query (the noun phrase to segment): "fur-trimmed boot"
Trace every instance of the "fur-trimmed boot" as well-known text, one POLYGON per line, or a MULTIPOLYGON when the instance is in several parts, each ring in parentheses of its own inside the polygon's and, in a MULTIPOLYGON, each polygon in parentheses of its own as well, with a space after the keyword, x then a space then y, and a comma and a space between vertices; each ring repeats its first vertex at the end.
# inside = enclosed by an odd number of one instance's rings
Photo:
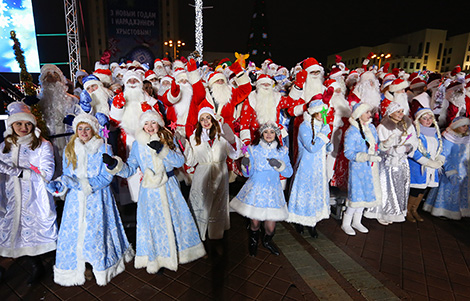
POLYGON ((363 226, 361 222, 362 218, 362 210, 358 212, 356 212, 354 213, 351 226, 355 229, 362 233, 367 233, 370 231, 364 226, 363 226))
POLYGON ((267 249, 273 254, 276 255, 280 255, 279 251, 275 245, 274 244, 272 240, 274 233, 270 235, 265 234, 263 238, 263 246, 267 249))
POLYGON ((254 231, 250 229, 249 232, 249 255, 252 256, 256 256, 257 254, 258 245, 259 237, 260 230, 259 229, 255 231, 254 231))
POLYGON ((353 236, 357 234, 351 226, 351 224, 353 216, 345 213, 343 215, 342 224, 341 229, 348 235, 349 235, 353 236))

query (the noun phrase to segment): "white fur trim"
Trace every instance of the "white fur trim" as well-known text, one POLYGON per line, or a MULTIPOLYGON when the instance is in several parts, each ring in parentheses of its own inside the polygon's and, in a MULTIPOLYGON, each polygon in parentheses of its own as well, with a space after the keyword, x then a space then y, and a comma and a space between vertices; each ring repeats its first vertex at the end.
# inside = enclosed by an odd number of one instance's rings
POLYGON ((81 113, 74 118, 72 126, 74 133, 75 131, 76 133, 78 124, 83 122, 91 126, 96 134, 98 134, 100 126, 97 119, 92 115, 85 113, 81 113))
POLYGON ((250 80, 248 76, 245 72, 241 71, 235 78, 235 81, 237 84, 239 86, 250 83, 250 80))
POLYGON ((327 136, 322 133, 318 133, 317 136, 326 144, 330 142, 330 141, 327 136))
POLYGON ((276 167, 272 167, 278 172, 281 172, 285 170, 286 166, 285 162, 284 162, 281 160, 279 160, 281 164, 282 165, 278 168, 276 167))
POLYGON ((455 129, 462 126, 466 125, 470 125, 470 119, 466 118, 461 118, 463 119, 460 119, 456 121, 451 123, 450 127, 451 129, 455 129))
POLYGON ((245 129, 240 131, 240 139, 243 141, 247 141, 251 140, 251 134, 249 129, 245 129))
POLYGON ((122 160, 119 156, 114 156, 112 157, 118 161, 118 162, 115 168, 111 170, 106 166, 105 168, 107 172, 113 175, 115 175, 121 171, 124 165, 123 161, 122 160))
POLYGON ((292 89, 290 90, 289 95, 293 100, 297 100, 301 98, 303 94, 303 90, 301 89, 300 89, 294 85, 292 89))
POLYGON ((357 153, 355 160, 357 162, 364 162, 368 161, 368 154, 363 152, 358 152, 360 153, 357 153))
POLYGON ((7 125, 8 127, 12 125, 14 122, 21 121, 28 121, 34 124, 35 125, 37 124, 36 119, 33 114, 29 113, 22 112, 20 113, 16 113, 9 116, 7 120, 7 125))
POLYGON ((445 171, 445 175, 448 177, 449 177, 455 174, 458 174, 458 171, 456 170, 451 170, 446 172, 445 171))
POLYGON ((124 113, 124 107, 119 109, 117 107, 113 106, 111 106, 110 112, 109 114, 110 118, 111 118, 117 121, 121 121, 124 113))
POLYGON ((177 96, 173 96, 171 92, 171 88, 166 92, 167 94, 167 98, 169 102, 173 104, 178 103, 181 99, 182 96, 181 89, 178 95, 177 96))
POLYGON ((288 210, 286 205, 280 208, 264 208, 252 206, 243 203, 235 197, 234 197, 230 203, 230 207, 235 211, 241 215, 251 219, 254 219, 262 221, 268 220, 273 221, 285 221, 288 217, 288 210))
POLYGON ((304 104, 299 105, 295 106, 293 111, 294 115, 295 116, 299 116, 303 114, 304 110, 304 104))
POLYGON ((227 83, 227 79, 225 75, 221 72, 215 72, 213 76, 211 76, 208 82, 209 89, 210 88, 212 88, 212 85, 218 80, 223 79, 225 83, 226 81, 227 83))

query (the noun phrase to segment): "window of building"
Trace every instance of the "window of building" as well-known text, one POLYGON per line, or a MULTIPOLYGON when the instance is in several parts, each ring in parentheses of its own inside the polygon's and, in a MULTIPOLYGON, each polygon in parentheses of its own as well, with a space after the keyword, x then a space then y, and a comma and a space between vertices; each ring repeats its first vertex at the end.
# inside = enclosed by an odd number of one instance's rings
POLYGON ((408 65, 408 63, 406 62, 404 62, 403 67, 405 69, 407 69, 408 65))
POLYGON ((452 48, 449 48, 448 52, 449 56, 452 52, 452 48))
POLYGON ((424 64, 423 66, 423 70, 427 70, 427 68, 424 64))
POLYGON ((429 53, 430 44, 428 41, 426 44, 425 53, 429 53))
POLYGON ((467 56, 466 59, 467 63, 470 59, 470 56, 467 56))
POLYGON ((439 63, 441 62, 437 61, 436 62, 436 67, 434 68, 439 69, 439 63))
POLYGON ((392 63, 391 66, 392 69, 396 68, 395 67, 395 63, 392 63))
POLYGON ((419 70, 420 68, 420 63, 416 63, 416 69, 419 70))
POLYGON ((400 62, 397 63, 397 68, 400 68, 400 62))
POLYGON ((424 56, 424 61, 422 62, 426 64, 428 60, 428 56, 426 56, 428 55, 424 56))
POLYGON ((447 54, 447 48, 444 48, 444 51, 443 56, 446 56, 447 54))
POLYGON ((440 43, 439 46, 438 50, 437 59, 440 59, 441 57, 441 53, 443 45, 444 44, 440 43))
POLYGON ((410 62, 410 66, 409 64, 410 69, 413 69, 414 67, 414 62, 410 62))
POLYGON ((470 44, 468 47, 468 51, 470 51, 470 44))
POLYGON ((355 63, 357 64, 359 60, 359 58, 356 58, 355 63))
POLYGON ((450 57, 448 57, 446 63, 449 64, 450 62, 450 57))
POLYGON ((422 42, 420 42, 418 48, 418 54, 421 54, 423 49, 422 50, 423 46, 422 42))

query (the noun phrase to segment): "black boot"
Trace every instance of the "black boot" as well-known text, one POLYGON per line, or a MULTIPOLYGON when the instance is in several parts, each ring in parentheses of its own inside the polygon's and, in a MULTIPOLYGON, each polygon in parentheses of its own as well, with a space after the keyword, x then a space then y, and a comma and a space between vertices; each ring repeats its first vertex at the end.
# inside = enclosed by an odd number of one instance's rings
POLYGON ((256 256, 257 254, 257 250, 258 246, 259 236, 260 230, 258 230, 254 231, 250 229, 249 232, 249 255, 252 256, 256 256))
POLYGON ((270 235, 265 234, 263 238, 263 246, 268 249, 271 253, 275 255, 279 255, 280 254, 278 250, 272 241, 274 234, 270 235))
POLYGON ((304 232, 304 226, 300 224, 295 224, 295 228, 296 230, 299 234, 303 234, 304 232))
POLYGON ((316 229, 315 225, 314 227, 309 227, 307 228, 309 233, 312 238, 318 238, 318 234, 316 230, 316 229))
POLYGON ((31 274, 27 281, 27 284, 30 285, 37 283, 43 277, 45 273, 45 269, 41 260, 40 256, 39 255, 37 256, 29 257, 31 262, 31 274))

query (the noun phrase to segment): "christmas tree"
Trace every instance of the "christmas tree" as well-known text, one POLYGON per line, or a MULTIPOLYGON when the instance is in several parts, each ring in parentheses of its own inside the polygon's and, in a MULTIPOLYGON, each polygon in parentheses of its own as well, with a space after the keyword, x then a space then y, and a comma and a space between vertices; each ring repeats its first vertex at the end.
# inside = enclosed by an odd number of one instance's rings
POLYGON ((250 60, 254 62, 259 67, 266 59, 271 58, 271 54, 270 49, 271 45, 269 40, 268 29, 268 24, 266 15, 265 2, 264 0, 257 0, 254 4, 254 12, 252 17, 249 37, 247 46, 248 48, 248 54, 250 54, 250 60))

